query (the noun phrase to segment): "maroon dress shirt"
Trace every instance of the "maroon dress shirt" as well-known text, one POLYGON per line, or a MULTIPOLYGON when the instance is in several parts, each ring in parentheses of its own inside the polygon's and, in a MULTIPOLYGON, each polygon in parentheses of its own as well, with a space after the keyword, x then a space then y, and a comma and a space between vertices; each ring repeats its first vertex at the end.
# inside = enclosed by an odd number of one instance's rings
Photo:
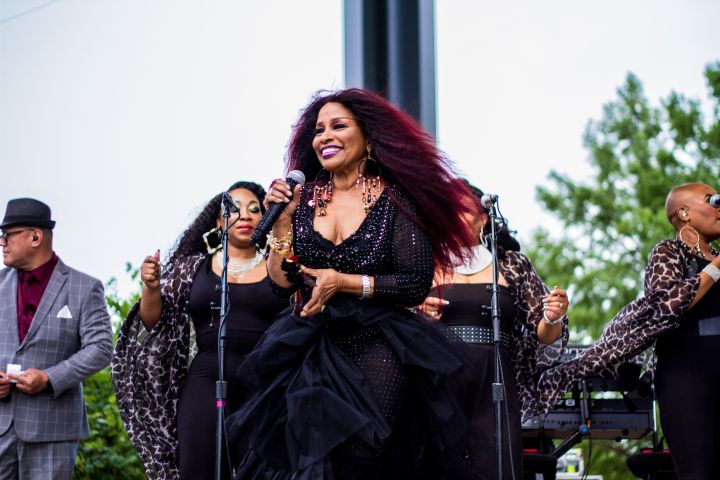
POLYGON ((17 306, 19 342, 22 343, 29 329, 40 302, 59 259, 55 253, 49 261, 37 268, 29 271, 18 270, 17 306))

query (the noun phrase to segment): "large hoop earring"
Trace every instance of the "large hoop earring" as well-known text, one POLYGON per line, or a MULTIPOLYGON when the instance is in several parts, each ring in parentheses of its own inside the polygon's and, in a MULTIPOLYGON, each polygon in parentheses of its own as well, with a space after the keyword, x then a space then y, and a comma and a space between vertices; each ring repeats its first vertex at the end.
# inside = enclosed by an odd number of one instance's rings
POLYGON ((372 157, 370 148, 368 146, 367 151, 367 156, 365 160, 366 171, 364 176, 361 171, 361 167, 362 163, 358 165, 358 174, 360 177, 367 176, 369 177, 369 169, 368 162, 373 162, 377 167, 378 172, 375 176, 379 178, 382 174, 381 165, 379 161, 372 157))
POLYGON ((212 255, 217 251, 222 249, 221 239, 221 235, 222 231, 221 228, 213 228, 202 235, 203 240, 205 244, 208 254, 212 255))
POLYGON ((484 230, 486 226, 487 225, 482 225, 480 229, 479 236, 479 238, 480 244, 486 248, 488 248, 489 243, 488 241, 487 234, 486 236, 484 230))
POLYGON ((693 254, 701 257, 703 256, 702 251, 700 247, 700 236, 696 229, 690 225, 688 221, 679 231, 676 238, 688 247, 693 254), (683 234, 686 230, 689 231, 696 236, 696 240, 693 246, 690 242, 686 242, 683 237, 683 234))

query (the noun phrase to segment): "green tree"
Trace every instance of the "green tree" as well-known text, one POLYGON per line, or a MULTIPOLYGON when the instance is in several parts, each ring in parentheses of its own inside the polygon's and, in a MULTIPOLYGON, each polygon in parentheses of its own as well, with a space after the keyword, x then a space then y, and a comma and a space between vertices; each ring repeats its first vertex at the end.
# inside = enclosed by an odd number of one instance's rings
POLYGON ((536 190, 538 199, 562 224, 562 236, 554 236, 544 228, 535 231, 528 251, 536 267, 547 283, 568 286, 572 295, 571 321, 574 331, 597 337, 606 322, 641 293, 643 272, 649 252, 659 240, 672 237, 674 233, 664 214, 664 199, 671 188, 685 182, 698 181, 714 184, 720 175, 720 61, 706 67, 705 73, 710 93, 710 113, 706 114, 700 101, 673 91, 655 107, 645 97, 640 80, 631 72, 617 92, 619 98, 605 105, 602 119, 590 121, 585 131, 584 142, 593 171, 592 178, 582 181, 552 170, 549 177, 553 186, 536 190))
MULTIPOLYGON (((74 480, 106 479, 111 480, 138 480, 145 479, 144 469, 125 431, 117 406, 109 368, 106 368, 85 380, 83 386, 90 427, 90 433, 79 445, 75 471, 73 476, 74 480)), ((111 313, 114 331, 116 330, 140 295, 139 287, 127 298, 120 297, 117 292, 117 280, 113 277, 106 285, 106 299, 111 313)), ((126 270, 134 282, 138 282, 139 270, 126 263, 126 270)))
MULTIPOLYGON (((569 287, 572 304, 570 313, 572 336, 575 340, 598 337, 606 323, 625 305, 641 295, 643 274, 649 252, 658 241, 673 237, 674 231, 665 217, 664 200, 670 188, 686 182, 699 181, 716 186, 720 175, 720 61, 706 66, 705 73, 710 100, 706 104, 673 91, 657 105, 651 104, 645 96, 641 82, 633 73, 628 74, 624 83, 617 91, 617 98, 605 105, 602 118, 588 122, 584 136, 584 144, 593 173, 589 179, 578 180, 554 171, 550 172, 551 188, 537 188, 537 198, 562 224, 561 235, 553 235, 545 229, 535 230, 528 253, 539 273, 548 283, 569 287)), ((625 465, 626 457, 650 440, 613 442, 594 442, 590 471, 615 479, 634 479, 625 465)), ((584 441, 582 445, 587 461, 588 445, 584 441)))

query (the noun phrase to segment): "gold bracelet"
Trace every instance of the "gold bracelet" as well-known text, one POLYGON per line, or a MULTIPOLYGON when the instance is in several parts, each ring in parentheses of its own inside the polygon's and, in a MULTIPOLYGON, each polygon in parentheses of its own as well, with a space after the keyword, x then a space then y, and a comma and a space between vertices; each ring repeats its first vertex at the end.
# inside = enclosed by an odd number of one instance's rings
POLYGON ((270 249, 275 252, 282 257, 286 257, 292 253, 293 249, 293 240, 292 225, 288 232, 285 236, 279 238, 275 237, 272 230, 268 236, 268 244, 270 249))

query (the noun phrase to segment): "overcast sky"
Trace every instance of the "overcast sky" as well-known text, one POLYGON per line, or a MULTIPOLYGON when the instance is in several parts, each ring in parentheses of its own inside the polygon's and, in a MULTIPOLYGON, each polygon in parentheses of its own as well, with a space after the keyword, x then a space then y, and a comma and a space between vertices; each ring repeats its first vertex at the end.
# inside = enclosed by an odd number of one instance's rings
MULTIPOLYGON (((0 0, 0 209, 13 197, 33 196, 49 203, 56 220, 56 250, 65 262, 105 281, 118 276, 123 290, 129 288, 123 271, 126 260, 136 264, 160 247, 164 252, 209 198, 239 178, 266 184, 282 173, 285 148, 292 124, 314 90, 343 87, 342 1, 334 0, 245 2, 241 1, 131 0, 0 0)), ((499 193, 503 210, 523 239, 535 227, 550 220, 535 203, 535 190, 553 168, 581 179, 589 174, 581 139, 587 120, 600 117, 603 103, 613 99, 628 70, 639 75, 653 103, 673 89, 695 97, 707 98, 702 72, 706 63, 720 59, 720 2, 713 0, 592 0, 495 2, 438 0, 436 7, 437 39, 438 141, 460 170, 483 189, 499 193)))

